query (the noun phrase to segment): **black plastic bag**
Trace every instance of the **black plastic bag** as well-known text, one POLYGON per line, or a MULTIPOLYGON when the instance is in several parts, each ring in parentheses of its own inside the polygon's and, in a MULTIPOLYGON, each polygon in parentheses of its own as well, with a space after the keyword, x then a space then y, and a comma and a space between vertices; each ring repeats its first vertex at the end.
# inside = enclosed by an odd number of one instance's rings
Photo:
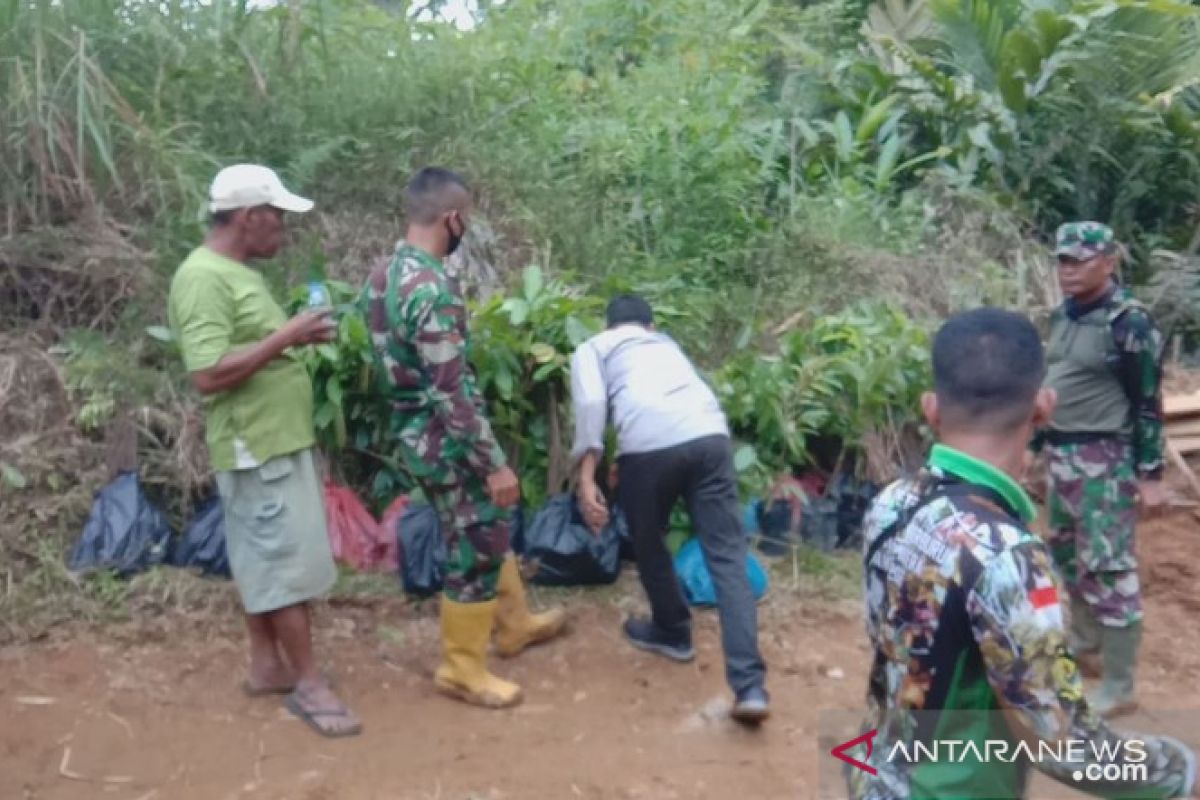
POLYGON ((566 493, 554 496, 535 516, 525 532, 526 558, 538 564, 530 582, 541 585, 584 585, 611 584, 619 576, 620 564, 621 539, 628 536, 627 525, 619 509, 613 508, 609 524, 596 536, 584 522, 574 494, 566 493))
POLYGON ((860 481, 850 474, 843 474, 832 487, 829 496, 836 501, 836 515, 837 519, 836 546, 842 548, 854 548, 861 545, 861 528, 863 520, 871 502, 879 491, 879 486, 869 481, 860 481))
POLYGON ((70 556, 69 567, 74 571, 93 569, 112 569, 123 578, 163 563, 166 559, 172 532, 163 514, 150 503, 143 492, 136 472, 125 472, 96 493, 91 512, 80 539, 70 556))
POLYGON ((636 561, 636 555, 632 535, 624 518, 617 509, 614 513, 614 521, 618 528, 619 548, 619 559, 622 561, 636 561))
POLYGON ((196 514, 176 542, 171 554, 170 563, 175 566, 186 568, 199 568, 203 575, 229 578, 231 573, 226 550, 223 509, 219 497, 214 496, 199 507, 196 514))
POLYGON ((400 554, 400 576, 405 592, 420 597, 428 597, 442 590, 446 571, 447 550, 436 511, 432 506, 425 504, 413 504, 406 509, 398 522, 396 534, 398 538, 400 554))
MULTIPOLYGON (((415 504, 409 506, 398 520, 396 533, 400 552, 400 573, 405 592, 421 597, 429 597, 443 589, 447 557, 447 550, 436 511, 432 506, 425 504, 415 504)), ((510 526, 510 545, 515 552, 524 553, 524 515, 521 506, 513 510, 510 526)))
POLYGON ((827 497, 822 497, 812 501, 806 506, 801 525, 800 539, 811 547, 827 552, 832 551, 838 544, 839 508, 837 500, 827 497))
POLYGON ((526 547, 525 536, 524 513, 523 506, 519 505, 513 509, 510 524, 510 545, 513 551, 518 554, 524 554, 526 547))
MULTIPOLYGON (((758 524, 760 535, 756 548, 763 556, 775 557, 786 555, 802 532, 794 530, 797 516, 796 504, 801 501, 794 498, 778 498, 767 504, 760 505, 758 512, 758 524)), ((807 520, 807 511, 800 517, 800 521, 807 520)))

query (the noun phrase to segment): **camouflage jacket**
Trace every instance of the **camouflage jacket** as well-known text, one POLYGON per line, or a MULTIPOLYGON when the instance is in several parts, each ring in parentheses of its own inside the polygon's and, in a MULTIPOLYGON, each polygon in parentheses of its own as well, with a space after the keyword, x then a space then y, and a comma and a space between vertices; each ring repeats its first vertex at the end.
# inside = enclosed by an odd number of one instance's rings
POLYGON ((1079 774, 1090 767, 1136 759, 1136 754, 1088 708, 1073 656, 1067 651, 1062 588, 1045 544, 1026 527, 1036 513, 1032 502, 1016 482, 992 466, 950 448, 935 446, 927 468, 917 478, 895 482, 875 500, 864 522, 867 631, 875 653, 868 686, 869 728, 876 730, 872 753, 865 760, 876 772, 847 769, 852 798, 1023 797, 1031 765, 1075 789, 1104 797, 1134 791, 1137 797, 1185 797, 1195 777, 1192 752, 1167 737, 1141 737, 1147 770, 1144 778, 1113 780, 1079 774), (1005 742, 1084 742, 1088 745, 1064 758, 967 758, 963 760, 895 758, 897 745, 911 746, 918 739, 927 743, 939 741, 974 742, 979 753, 1005 742), (1111 759, 1096 755, 1093 745, 1112 754, 1111 759))
POLYGON ((484 413, 484 404, 467 359, 469 340, 465 303, 455 282, 447 276, 443 264, 425 251, 401 241, 388 265, 372 271, 360 300, 369 326, 381 379, 395 411, 394 425, 400 430, 422 429, 424 446, 438 451, 420 455, 450 462, 462 460, 478 475, 487 475, 505 465, 505 456, 484 413))

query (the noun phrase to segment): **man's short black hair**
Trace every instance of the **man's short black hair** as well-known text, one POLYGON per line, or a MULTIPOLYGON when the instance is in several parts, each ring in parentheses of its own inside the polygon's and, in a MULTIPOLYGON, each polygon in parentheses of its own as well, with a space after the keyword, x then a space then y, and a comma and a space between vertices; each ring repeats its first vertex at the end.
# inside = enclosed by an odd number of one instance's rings
POLYGON ((610 328, 625 324, 633 323, 648 327, 653 324, 653 314, 652 309, 648 302, 639 296, 624 294, 612 299, 608 305, 606 313, 607 325, 610 328))
POLYGON ((429 224, 436 221, 442 214, 462 207, 465 199, 470 200, 470 188, 466 180, 459 174, 441 167, 425 167, 413 175, 404 190, 404 212, 408 223, 429 224))
POLYGON ((1029 418, 1035 398, 1045 376, 1044 352, 1037 330, 1025 316, 995 308, 983 307, 955 315, 945 322, 934 338, 932 352, 934 382, 941 415, 948 424, 959 429, 986 432, 1004 432, 1014 430, 1029 418))

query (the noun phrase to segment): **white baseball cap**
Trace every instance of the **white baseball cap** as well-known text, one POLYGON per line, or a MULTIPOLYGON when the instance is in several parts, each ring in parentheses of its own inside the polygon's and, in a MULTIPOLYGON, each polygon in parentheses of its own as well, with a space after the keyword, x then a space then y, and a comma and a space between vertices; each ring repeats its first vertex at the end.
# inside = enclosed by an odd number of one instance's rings
POLYGON ((267 205, 286 211, 301 213, 311 210, 314 204, 311 200, 298 196, 285 188, 276 172, 264 166, 249 164, 237 164, 222 169, 213 180, 210 190, 209 211, 214 213, 224 211, 267 205))

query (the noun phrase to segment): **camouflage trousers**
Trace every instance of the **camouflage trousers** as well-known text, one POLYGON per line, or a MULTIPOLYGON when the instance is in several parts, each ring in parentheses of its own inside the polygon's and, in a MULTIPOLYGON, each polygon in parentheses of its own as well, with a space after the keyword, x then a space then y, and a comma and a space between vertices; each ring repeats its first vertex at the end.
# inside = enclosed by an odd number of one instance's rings
POLYGON ((431 426, 415 421, 397 430, 399 450, 406 469, 422 490, 436 511, 447 546, 447 558, 444 593, 451 600, 464 603, 489 601, 496 597, 499 572, 510 545, 511 512, 494 506, 487 491, 485 478, 476 474, 463 459, 443 458, 446 450, 444 440, 431 433, 431 426))
POLYGON ((1131 445, 1114 438, 1079 444, 1054 445, 1047 448, 1049 479, 1048 515, 1051 533, 1049 544, 1057 566, 1072 596, 1086 604, 1097 622, 1108 627, 1125 627, 1140 621, 1143 613, 1135 549, 1138 486, 1131 445))

